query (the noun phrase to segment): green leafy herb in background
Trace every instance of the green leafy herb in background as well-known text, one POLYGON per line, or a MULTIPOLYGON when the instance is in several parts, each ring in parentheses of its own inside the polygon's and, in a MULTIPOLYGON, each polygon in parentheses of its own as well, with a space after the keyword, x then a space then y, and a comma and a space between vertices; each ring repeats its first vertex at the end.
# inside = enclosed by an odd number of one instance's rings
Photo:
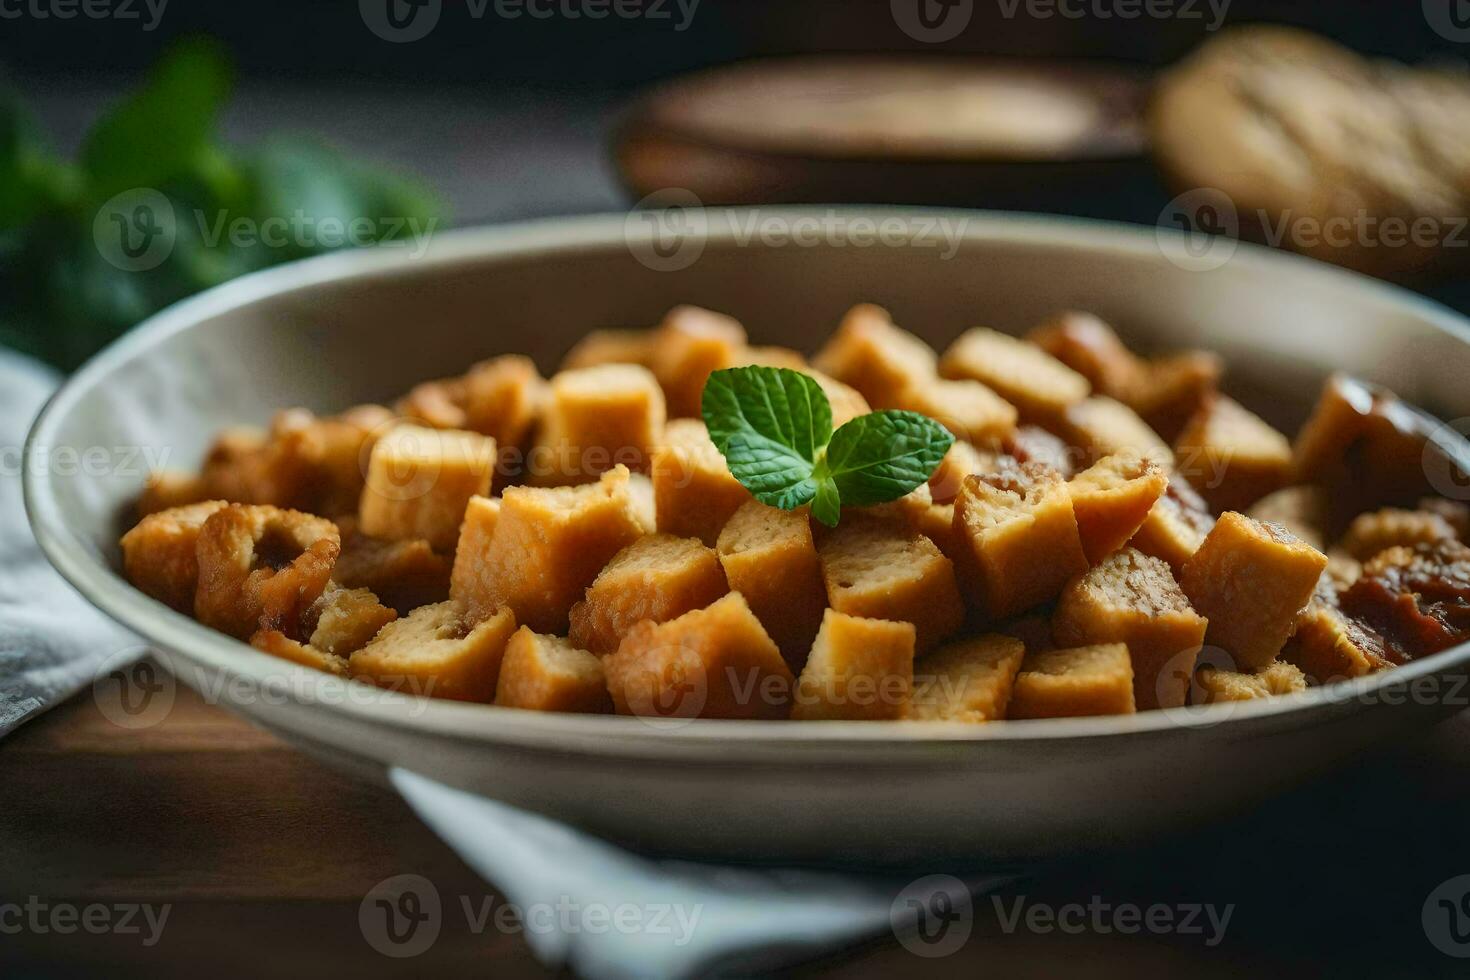
POLYGON ((72 368, 114 338, 164 306, 240 274, 327 249, 318 235, 271 242, 219 233, 244 217, 257 229, 269 218, 297 220, 312 228, 366 218, 377 242, 406 236, 435 222, 440 209, 433 195, 416 182, 364 166, 309 138, 276 139, 246 151, 220 143, 217 134, 218 117, 230 94, 232 71, 217 44, 193 39, 171 49, 140 89, 103 113, 85 137, 73 162, 56 154, 17 95, 0 90, 0 343, 22 349, 63 368, 72 368), (103 255, 94 236, 94 224, 109 200, 140 188, 163 194, 174 210, 174 242, 157 266, 135 270, 119 268, 103 255))
POLYGON ((789 510, 811 503, 813 515, 829 527, 838 522, 842 505, 865 506, 898 499, 928 480, 954 441, 952 434, 932 419, 914 412, 887 410, 856 417, 833 432, 831 408, 824 392, 811 377, 791 369, 751 366, 715 371, 703 391, 702 413, 712 440, 724 456, 733 476, 762 503, 789 510))

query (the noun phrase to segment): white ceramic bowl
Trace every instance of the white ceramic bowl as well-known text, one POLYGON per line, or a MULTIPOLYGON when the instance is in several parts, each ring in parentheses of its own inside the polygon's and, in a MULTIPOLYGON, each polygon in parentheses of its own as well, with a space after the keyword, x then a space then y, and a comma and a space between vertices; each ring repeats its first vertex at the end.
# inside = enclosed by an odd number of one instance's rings
POLYGON ((1019 331, 1061 307, 1094 310, 1141 347, 1211 346, 1228 358, 1230 388, 1288 431, 1301 421, 1324 375, 1338 367, 1386 384, 1444 417, 1470 416, 1470 348, 1465 320, 1407 292, 1300 258, 1244 246, 1222 264, 1198 261, 1174 235, 1143 228, 973 212, 876 209, 772 208, 711 213, 656 251, 657 226, 639 215, 562 219, 441 234, 419 258, 397 248, 341 253, 248 276, 164 311, 93 360, 71 379, 37 420, 26 455, 25 492, 36 535, 50 560, 90 600, 168 655, 183 680, 310 750, 370 775, 401 765, 656 852, 756 860, 938 866, 971 859, 1020 860, 1134 840, 1242 807, 1366 748, 1455 711, 1470 654, 1466 645, 1372 678, 1266 702, 1185 709, 1114 718, 1014 722, 974 726, 699 721, 670 729, 629 718, 544 714, 399 696, 284 664, 166 608, 133 589, 117 574, 120 519, 145 475, 136 465, 93 476, 33 464, 60 447, 146 447, 177 467, 195 464, 212 434, 225 425, 262 422, 280 405, 326 410, 390 398, 418 380, 455 373, 475 359, 506 351, 530 352, 547 369, 588 328, 654 323, 674 303, 693 302, 737 315, 758 341, 813 348, 855 300, 877 301, 938 347, 975 323, 1019 331), (883 221, 909 230, 910 245, 859 244, 883 221), (797 244, 780 238, 780 229, 808 229, 797 244))

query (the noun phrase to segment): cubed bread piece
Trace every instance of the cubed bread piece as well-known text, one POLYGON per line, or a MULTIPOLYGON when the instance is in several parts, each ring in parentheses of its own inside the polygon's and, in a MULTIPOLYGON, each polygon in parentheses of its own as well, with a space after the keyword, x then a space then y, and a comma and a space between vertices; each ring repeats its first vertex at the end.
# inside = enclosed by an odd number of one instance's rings
POLYGON ((1408 505, 1426 492, 1427 482, 1424 460, 1425 424, 1390 391, 1338 373, 1327 380, 1315 409, 1296 437, 1293 447, 1293 481, 1323 486, 1329 490, 1336 514, 1351 515, 1386 505, 1408 505))
POLYGON ((846 313, 836 331, 813 359, 813 365, 819 370, 856 389, 876 408, 896 408, 899 395, 905 388, 922 389, 937 373, 937 355, 924 341, 895 325, 887 311, 873 304, 858 304, 846 313))
POLYGON ((205 625, 244 640, 260 629, 279 630, 291 636, 301 636, 301 618, 328 586, 341 546, 340 532, 332 522, 316 516, 269 506, 232 504, 213 511, 199 528, 196 549, 199 575, 194 604, 195 618, 205 625))
POLYGON ((512 636, 507 645, 501 667, 495 699, 496 705, 533 710, 584 713, 611 713, 612 706, 601 659, 592 653, 577 648, 567 639, 535 633, 523 625, 512 636))
POLYGON ((968 544, 969 552, 960 564, 962 578, 971 599, 992 621, 1008 618, 1055 598, 1069 579, 1085 571, 1087 565, 1068 488, 1056 471, 1035 463, 1005 467, 994 473, 968 477, 955 504, 954 526, 968 544))
POLYGON ((209 488, 202 476, 165 470, 150 472, 136 506, 136 513, 140 519, 149 515, 171 509, 204 502, 210 498, 209 488))
POLYGON ((1060 429, 1069 443, 1083 451, 1083 459, 1089 465, 1109 455, 1120 455, 1146 458, 1166 469, 1173 467, 1175 457, 1165 442, 1128 406, 1114 399, 1103 396, 1093 396, 1068 406, 1063 413, 1060 429))
POLYGON ((505 355, 475 364, 464 378, 464 407, 466 422, 462 427, 493 438, 502 451, 527 445, 533 427, 547 404, 550 389, 529 357, 518 355, 505 355))
POLYGON ((752 499, 740 507, 726 524, 717 541, 717 552, 731 591, 741 592, 794 671, 801 670, 827 607, 827 596, 808 516, 805 510, 789 511, 771 507, 752 499))
POLYGON ((217 434, 206 453, 201 466, 201 476, 210 497, 236 503, 255 503, 259 471, 262 466, 268 438, 265 431, 254 427, 237 426, 224 429, 217 434))
POLYGON ((344 657, 298 641, 290 638, 278 630, 259 630, 249 638, 250 645, 256 649, 287 661, 338 676, 345 676, 348 672, 348 662, 344 657))
POLYGON ((453 550, 470 497, 488 494, 497 459, 495 441, 472 431, 439 430, 413 425, 399 425, 388 432, 374 444, 359 509, 359 529, 367 536, 393 540, 426 539, 435 549, 453 550))
POLYGON ((468 502, 456 547, 450 580, 450 591, 456 595, 465 595, 478 574, 478 565, 488 560, 490 546, 500 516, 502 502, 500 498, 476 495, 468 502))
POLYGON ((624 638, 617 651, 603 661, 608 687, 618 713, 650 718, 679 718, 778 719, 787 717, 794 678, 776 646, 739 593, 731 593, 710 606, 659 624, 648 621, 637 624, 624 638))
POLYGON ((930 378, 900 389, 885 407, 917 412, 938 421, 958 439, 995 447, 1017 427, 1017 410, 979 381, 930 378))
POLYGON ((746 344, 746 334, 739 322, 728 316, 694 306, 677 306, 667 314, 655 336, 651 367, 665 393, 669 418, 700 417, 703 390, 710 373, 735 365, 746 344))
POLYGON ((978 473, 993 471, 999 467, 1002 457, 996 450, 980 449, 968 442, 957 438, 931 476, 928 482, 933 502, 940 504, 951 504, 959 493, 965 477, 978 473))
POLYGON ((636 623, 645 620, 664 622, 690 611, 707 606, 729 591, 716 553, 696 539, 656 533, 639 538, 619 551, 605 566, 570 613, 570 640, 574 646, 599 655, 612 654, 627 631, 636 623))
POLYGON ((1005 718, 1014 682, 1026 649, 1021 639, 1001 634, 987 634, 952 642, 921 658, 914 665, 913 691, 908 717, 917 720, 981 723, 1005 718))
POLYGON ((791 715, 794 720, 893 720, 905 717, 912 687, 916 630, 911 623, 856 617, 828 608, 796 687, 791 715))
POLYGON ((590 331, 574 344, 561 361, 560 371, 575 370, 607 364, 634 364, 646 367, 652 367, 656 335, 655 331, 644 329, 603 329, 590 331))
POLYGON ((897 523, 880 520, 846 519, 817 544, 829 604, 834 610, 854 616, 914 623, 917 634, 917 650, 927 650, 957 630, 963 621, 964 611, 952 563, 931 540, 897 523))
POLYGON ((1284 486, 1290 477, 1291 449, 1287 438, 1230 398, 1218 394, 1211 397, 1188 423, 1175 444, 1175 458, 1180 472, 1187 477, 1216 512, 1231 510, 1243 511, 1266 495, 1284 486))
POLYGON ((383 605, 369 589, 350 589, 330 585, 307 613, 305 626, 309 629, 309 642, 312 647, 339 657, 344 657, 369 643, 384 626, 398 618, 396 611, 383 605))
POLYGON ((1330 591, 1324 595, 1319 592, 1298 616, 1293 634, 1281 652, 1281 659, 1295 665, 1316 683, 1322 684, 1367 675, 1393 666, 1381 637, 1371 629, 1347 617, 1338 607, 1330 591))
POLYGON ((1184 706, 1197 656, 1205 640, 1207 621, 1192 609, 1167 564, 1130 548, 1113 553, 1065 588, 1053 618, 1053 637, 1059 648, 1116 642, 1126 644, 1132 663, 1135 704, 1138 710, 1184 706))
POLYGON ((764 366, 790 369, 805 373, 811 369, 805 356, 797 350, 780 346, 748 346, 737 355, 733 366, 764 366))
POLYGON ((634 514, 628 490, 629 472, 621 466, 604 474, 598 483, 562 488, 508 487, 504 493, 494 531, 481 559, 466 566, 464 574, 452 582, 451 597, 465 606, 472 622, 491 615, 504 606, 512 609, 518 621, 541 633, 566 634, 570 611, 612 556, 644 534, 634 514))
POLYGON ((593 482, 603 473, 620 463, 632 470, 646 470, 652 450, 662 439, 666 415, 663 391, 648 368, 626 364, 611 364, 558 373, 551 381, 549 398, 537 440, 526 465, 531 483, 545 487, 593 482))
POLYGON ((1118 397, 1127 403, 1167 442, 1172 442, 1198 410, 1215 391, 1223 369, 1223 362, 1217 354, 1204 351, 1190 351, 1149 361, 1131 392, 1118 397))
POLYGON ((228 505, 223 501, 208 501, 159 511, 145 517, 122 537, 120 542, 125 576, 137 589, 181 612, 192 612, 199 578, 199 568, 196 551, 200 530, 208 517, 228 505))
POLYGON ((1125 454, 1105 457, 1067 483, 1084 551, 1090 564, 1095 564, 1125 545, 1139 529, 1168 486, 1168 476, 1162 467, 1146 457, 1125 454))
POLYGON ((1204 502, 1181 475, 1172 474, 1164 493, 1145 517, 1144 522, 1128 543, 1143 553, 1157 557, 1167 562, 1177 578, 1190 557, 1194 555, 1216 522, 1204 502))
POLYGON ((1245 701, 1289 694, 1306 690, 1306 678, 1297 666, 1280 661, 1275 661, 1259 671, 1243 672, 1220 669, 1209 666, 1201 667, 1195 679, 1194 692, 1194 703, 1205 704, 1227 701, 1245 701))
POLYGON ((1279 524, 1296 536, 1320 551, 1327 551, 1327 527, 1330 509, 1325 492, 1320 487, 1300 485, 1280 489, 1261 498, 1245 512, 1251 519, 1279 524))
POLYGON ((1084 459, 1089 455, 1085 451, 1069 446, 1063 439, 1037 426, 1023 425, 1003 442, 1001 462, 1007 456, 1020 463, 1037 463, 1057 471, 1063 479, 1070 479, 1094 461, 1084 459))
POLYGON ((1234 511, 1223 514, 1194 555, 1186 562, 1179 583, 1194 609, 1209 620, 1206 642, 1231 654, 1240 669, 1260 669, 1274 660, 1291 633, 1298 613, 1307 605, 1326 566, 1326 556, 1279 526, 1255 521, 1234 511))
POLYGON ((856 389, 814 369, 808 369, 803 372, 815 380, 828 399, 832 413, 834 429, 859 416, 870 413, 872 409, 868 402, 856 389))
POLYGON ((384 407, 364 404, 335 416, 320 418, 302 408, 290 409, 275 414, 265 446, 241 464, 248 487, 249 501, 324 515, 340 515, 354 512, 364 487, 365 462, 377 439, 394 423, 391 413, 384 407))
POLYGON ((333 580, 346 587, 368 589, 402 615, 419 606, 447 600, 450 589, 451 567, 449 559, 433 551, 428 542, 422 539, 394 541, 373 538, 361 533, 355 518, 345 518, 338 521, 342 537, 342 551, 333 570, 333 580))
POLYGON ((475 623, 468 621, 457 603, 447 602, 422 607, 384 627, 370 643, 350 655, 349 668, 353 676, 400 692, 462 701, 493 702, 506 646, 516 627, 514 614, 507 607, 475 623))
POLYGON ((1109 325, 1091 313, 1065 310, 1028 332, 1025 339, 1039 347, 1087 379, 1096 393, 1125 400, 1138 385, 1145 370, 1144 364, 1127 348, 1109 325))
POLYGON ((643 473, 630 473, 628 489, 632 510, 636 519, 645 533, 652 533, 657 530, 655 493, 651 477, 643 473))
POLYGON ((1387 508, 1360 515, 1353 520, 1339 545, 1351 556, 1360 561, 1366 561, 1385 549, 1399 545, 1408 546, 1456 540, 1458 536, 1452 526, 1440 515, 1425 511, 1413 511, 1394 508, 1387 508))
POLYGON ((939 363, 939 370, 945 378, 979 380, 1016 408, 1023 422, 1041 424, 1056 423, 1069 406, 1087 397, 1091 389, 1087 379, 1038 347, 1003 333, 984 328, 973 328, 961 335, 945 352, 939 363))
POLYGON ((1007 719, 1024 719, 1132 714, 1135 710, 1132 668, 1127 647, 1120 643, 1027 653, 1016 676, 1006 715, 1007 719))
POLYGON ((664 444, 654 451, 652 470, 657 530, 683 537, 696 537, 712 546, 726 522, 737 509, 752 498, 750 494, 732 475, 724 458, 711 440, 704 423, 694 419, 677 419, 666 426, 664 444))

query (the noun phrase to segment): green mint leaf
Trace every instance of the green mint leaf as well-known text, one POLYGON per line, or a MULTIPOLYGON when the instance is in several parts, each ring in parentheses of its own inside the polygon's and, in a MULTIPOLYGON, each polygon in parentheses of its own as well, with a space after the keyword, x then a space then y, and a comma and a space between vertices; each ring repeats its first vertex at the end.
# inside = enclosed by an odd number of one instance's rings
POLYGON ((703 392, 702 413, 711 438, 728 460, 730 440, 737 434, 760 438, 788 450, 811 464, 832 436, 831 405, 815 379, 794 370, 761 366, 747 366, 712 372, 703 392))
POLYGON ((839 492, 835 483, 829 478, 822 478, 817 480, 816 487, 816 494, 812 502, 812 514, 822 523, 828 527, 835 527, 840 518, 841 504, 839 492))
POLYGON ((888 410, 860 416, 841 426, 833 435, 826 452, 824 472, 836 487, 843 505, 870 505, 899 499, 928 479, 953 443, 955 438, 939 423, 921 414, 905 411, 888 410))
POLYGON ((737 431, 728 441, 725 455, 731 473, 758 500, 770 506, 791 510, 812 500, 818 488, 812 477, 813 464, 790 448, 759 435, 737 431))

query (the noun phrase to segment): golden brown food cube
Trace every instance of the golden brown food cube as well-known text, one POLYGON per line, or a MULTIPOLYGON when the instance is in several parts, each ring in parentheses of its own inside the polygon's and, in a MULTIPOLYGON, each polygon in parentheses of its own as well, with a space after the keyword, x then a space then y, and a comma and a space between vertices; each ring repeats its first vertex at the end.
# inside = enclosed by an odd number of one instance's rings
POLYGON ((1191 351, 1148 361, 1130 395, 1114 395, 1126 402, 1166 441, 1172 442, 1192 417, 1213 393, 1223 372, 1223 362, 1215 353, 1203 351, 1191 351))
POLYGON ((571 610, 613 555, 644 534, 632 510, 626 468, 619 467, 604 474, 599 483, 557 488, 507 487, 491 537, 477 560, 472 552, 465 552, 465 573, 452 583, 451 597, 465 606, 472 621, 492 615, 503 606, 512 609, 518 621, 541 633, 566 634, 571 610))
POLYGON ((930 378, 900 389, 885 407, 917 412, 938 421, 958 439, 995 447, 1016 428, 1017 410, 979 381, 930 378))
POLYGON ((348 665, 353 676, 399 692, 447 699, 487 703, 494 699, 505 649, 516 626, 515 617, 508 608, 478 622, 470 623, 457 603, 447 602, 418 608, 405 617, 387 624, 370 643, 351 654, 348 665))
POLYGON ((1037 426, 1022 425, 1001 446, 1005 455, 1020 463, 1037 463, 1055 470, 1065 479, 1070 479, 1094 461, 1083 459, 1088 455, 1085 451, 1071 447, 1061 438, 1037 426))
POLYGON ((330 585, 308 612, 305 625, 309 628, 309 643, 314 648, 339 657, 344 657, 369 643, 384 626, 398 618, 396 611, 383 605, 369 589, 348 589, 330 585))
POLYGON ((450 591, 456 595, 464 595, 479 574, 477 565, 487 559, 491 541, 500 516, 502 502, 500 498, 476 495, 468 502, 456 547, 450 579, 450 591))
POLYGON ((535 633, 523 625, 512 636, 507 645, 501 667, 495 699, 496 705, 532 710, 583 713, 610 713, 613 707, 607 688, 602 660, 592 653, 577 648, 567 639, 535 633))
POLYGON ((703 390, 712 371, 730 367, 736 364, 746 344, 746 334, 739 322, 728 316, 697 307, 685 305, 674 308, 666 316, 656 334, 651 367, 665 393, 669 418, 700 417, 703 390))
POLYGON ((367 536, 393 540, 426 539, 435 549, 453 550, 468 501, 472 496, 488 494, 497 459, 494 440, 469 431, 432 429, 413 425, 401 425, 389 431, 373 447, 358 514, 360 530, 367 536))
POLYGON ((1291 448, 1287 439, 1257 416, 1223 395, 1214 395, 1191 419, 1175 443, 1175 456, 1180 473, 1188 477, 1214 511, 1243 510, 1288 483, 1291 469, 1291 448))
POLYGON ((808 516, 805 510, 786 511, 750 499, 735 512, 719 535, 716 548, 730 589, 742 594, 793 670, 799 670, 805 661, 826 609, 827 596, 808 516))
POLYGON ((726 522, 737 509, 752 498, 750 494, 732 475, 724 458, 711 440, 703 421, 680 419, 671 421, 666 428, 664 444, 654 451, 652 469, 656 523, 659 531, 683 537, 696 537, 712 546, 726 522))
POLYGON ((1274 661, 1264 669, 1252 672, 1231 671, 1208 666, 1201 668, 1195 680, 1194 703, 1205 704, 1229 701, 1245 701, 1289 694, 1306 690, 1306 679, 1301 670, 1289 663, 1274 661))
POLYGON ((1060 428, 1070 444, 1082 449, 1088 465, 1111 454, 1145 458, 1167 469, 1173 467, 1174 455, 1165 442, 1127 405, 1105 396, 1094 396, 1068 406, 1064 411, 1060 428))
POLYGON ((1087 379, 1094 390, 1101 394, 1120 399, 1127 399, 1138 385, 1146 367, 1122 342, 1110 326, 1092 313, 1066 311, 1053 317, 1029 332, 1025 339, 1039 347, 1087 379))
POLYGON ((1309 601, 1327 564, 1327 557, 1277 525, 1255 521, 1234 511, 1223 514, 1197 551, 1185 564, 1179 583, 1194 609, 1209 620, 1206 642, 1231 654, 1240 669, 1258 669, 1268 666, 1285 645, 1299 613, 1309 601))
POLYGON ((279 630, 263 630, 256 631, 249 639, 250 645, 256 649, 281 659, 338 676, 346 676, 349 670, 348 662, 344 657, 292 639, 279 630))
POLYGON ((1095 564, 1125 545, 1139 529, 1168 486, 1168 476, 1158 464, 1144 457, 1124 454, 1105 457, 1067 483, 1084 551, 1090 564, 1095 564))
POLYGON ((1424 460, 1425 437, 1421 420, 1389 391, 1338 373, 1327 381, 1311 417, 1298 433, 1293 448, 1294 480, 1326 487, 1330 491, 1336 512, 1350 514, 1389 504, 1405 506, 1424 494, 1427 481, 1424 460))
POLYGON ((1281 652, 1281 659, 1295 665, 1314 681, 1320 684, 1367 675, 1393 666, 1381 637, 1370 628, 1347 617, 1337 606, 1333 590, 1329 588, 1325 593, 1321 589, 1299 616, 1292 636, 1281 652))
POLYGON ((1131 714, 1136 712, 1131 663, 1127 647, 1120 643, 1027 653, 1016 676, 1007 710, 1007 719, 1026 719, 1131 714))
POLYGON ((246 463, 253 501, 325 515, 349 514, 355 510, 364 485, 365 463, 376 441, 392 425, 392 414, 382 406, 363 405, 332 417, 320 418, 301 408, 278 412, 271 425, 266 446, 257 454, 254 465, 246 463))
POLYGON ((433 428, 470 430, 495 439, 503 454, 526 445, 528 436, 546 401, 547 385, 530 359, 520 355, 506 355, 475 364, 464 376, 425 383, 415 387, 397 405, 400 414, 433 428))
POLYGON ((1018 409, 1022 421, 1039 424, 1056 423, 1069 406, 1087 397, 1091 388, 1087 379, 1038 347, 1002 333, 984 328, 973 328, 961 335, 945 352, 939 363, 940 372, 947 378, 980 381, 1018 409))
POLYGON ((968 544, 968 553, 960 565, 970 599, 992 620, 1006 619, 1055 598, 1069 579, 1085 571, 1087 565, 1068 488, 1057 472, 1033 462, 967 478, 955 505, 954 526, 968 544))
POLYGON ((931 540, 897 523, 881 520, 846 519, 820 541, 817 547, 830 608, 854 616, 914 623, 917 633, 917 649, 926 650, 956 631, 963 621, 964 611, 952 563, 931 540))
POLYGON ((1138 710, 1184 706, 1197 656, 1204 642, 1207 621, 1193 610, 1166 563, 1129 548, 1112 554, 1064 589, 1053 618, 1053 637, 1059 648, 1107 643, 1125 643, 1131 659, 1134 684, 1134 701, 1138 710))
POLYGON ((940 504, 950 504, 959 493, 964 478, 973 474, 992 471, 999 467, 1002 456, 997 451, 979 449, 965 440, 956 439, 931 476, 928 484, 933 502, 940 504))
POLYGON ((350 588, 364 588, 370 590, 389 606, 404 614, 419 606, 444 601, 449 597, 451 565, 446 557, 435 552, 425 539, 394 541, 372 538, 361 533, 355 518, 343 518, 337 522, 342 534, 342 551, 333 570, 333 581, 350 588))
POLYGON ((551 381, 551 393, 536 444, 526 462, 530 482, 544 487, 591 482, 619 463, 633 470, 647 469, 651 450, 662 441, 666 413, 663 392, 650 370, 637 365, 612 364, 558 373, 551 381))
POLYGON ((156 471, 150 473, 136 506, 136 513, 140 519, 149 515, 174 508, 203 502, 210 498, 208 485, 201 476, 173 471, 156 471))
POLYGON ((125 576, 136 587, 148 595, 182 612, 192 612, 199 576, 196 548, 201 528, 208 517, 226 506, 225 501, 208 501, 160 511, 146 516, 120 539, 125 576))
POLYGON ((663 534, 644 535, 618 552, 605 566, 570 613, 570 640, 575 646, 599 655, 611 654, 629 629, 642 620, 662 622, 710 604, 729 591, 716 553, 696 539, 663 534))
POLYGON ((324 518, 265 505, 230 504, 211 513, 199 528, 195 552, 198 563, 198 583, 194 603, 194 617, 205 625, 245 641, 259 629, 278 630, 299 637, 302 618, 329 584, 342 545, 338 527, 324 518))
POLYGON ((894 720, 905 716, 911 692, 914 665, 915 629, 911 623, 857 617, 828 609, 797 684, 790 717, 797 720, 894 720))
POLYGON ((914 666, 914 685, 908 717, 917 720, 946 721, 978 723, 1003 719, 1026 648, 1020 639, 1002 634, 987 634, 952 642, 919 659, 914 666))
POLYGON ((205 484, 209 497, 239 503, 256 503, 256 490, 268 437, 262 429, 241 426, 228 428, 220 432, 211 444, 201 465, 201 477, 205 484))
POLYGON ((1216 522, 1204 502, 1181 475, 1170 475, 1168 487, 1149 512, 1140 528, 1129 541, 1130 545, 1142 552, 1167 561, 1177 578, 1190 557, 1194 555, 1216 522))
POLYGON ((881 408, 900 407, 897 403, 900 393, 907 388, 920 389, 937 375, 937 356, 931 347, 912 334, 894 325, 887 311, 873 304, 859 304, 847 312, 837 330, 813 359, 813 365, 819 370, 856 389, 873 405, 881 408))
POLYGON ((834 430, 854 418, 870 413, 872 409, 868 402, 856 389, 814 369, 808 369, 803 372, 815 380, 828 399, 832 414, 834 430))
POLYGON ((1320 487, 1299 485, 1284 488, 1264 496, 1244 513, 1255 520, 1279 524, 1317 550, 1326 552, 1327 530, 1330 508, 1325 492, 1320 487))
POLYGON ((603 329, 591 331, 574 344, 564 357, 560 365, 561 371, 574 370, 608 364, 634 364, 648 367, 652 366, 656 335, 654 331, 643 329, 603 329))
POLYGON ((1361 514, 1352 521, 1339 545, 1352 557, 1360 561, 1366 561, 1385 549, 1396 546, 1409 546, 1456 540, 1457 535, 1454 528, 1439 514, 1423 511, 1413 511, 1394 508, 1386 508, 1373 512, 1361 514))
POLYGON ((778 719, 787 717, 794 678, 776 646, 739 593, 731 593, 710 606, 663 623, 641 622, 625 636, 617 651, 603 661, 608 687, 618 713, 650 718, 679 718, 778 719))

